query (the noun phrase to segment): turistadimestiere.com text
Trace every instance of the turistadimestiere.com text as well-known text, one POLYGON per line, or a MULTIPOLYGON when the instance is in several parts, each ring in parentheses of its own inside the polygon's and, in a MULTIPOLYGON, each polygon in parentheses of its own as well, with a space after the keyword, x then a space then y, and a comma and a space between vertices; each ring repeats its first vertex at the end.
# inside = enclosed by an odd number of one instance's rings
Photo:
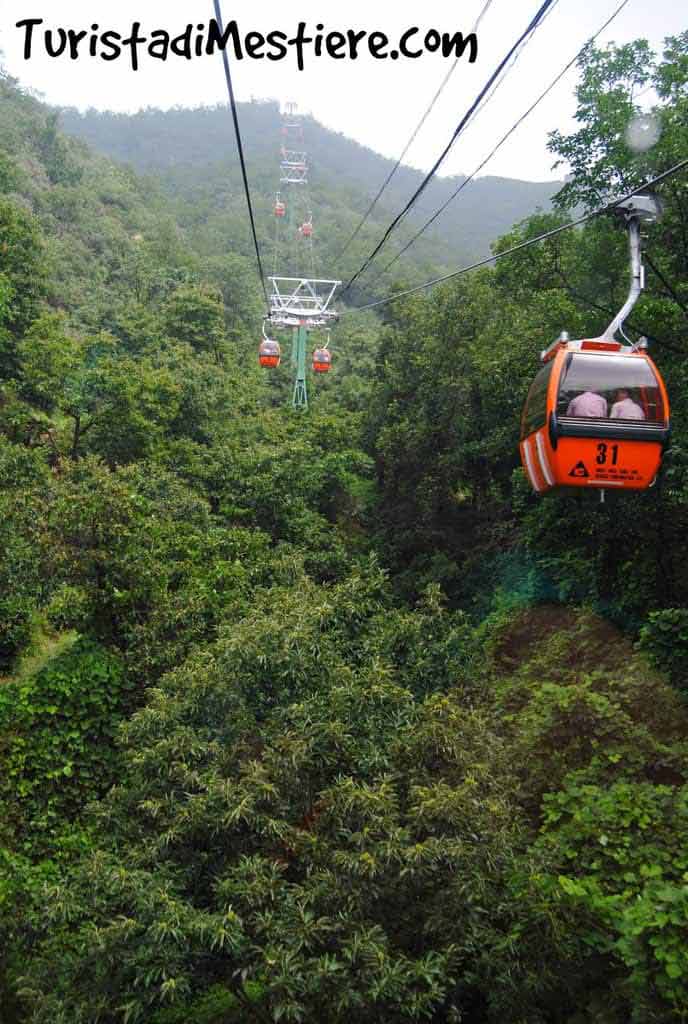
POLYGON ((24 59, 28 60, 40 53, 56 59, 99 59, 107 62, 129 57, 133 71, 139 70, 141 58, 145 56, 163 61, 173 57, 189 60, 209 56, 226 49, 230 57, 239 61, 244 59, 278 61, 293 57, 299 70, 304 70, 307 59, 357 60, 362 54, 381 60, 418 59, 427 54, 439 53, 443 57, 456 59, 464 57, 472 64, 478 57, 478 42, 476 33, 447 32, 410 26, 394 41, 384 31, 326 30, 325 25, 318 22, 311 31, 306 22, 299 22, 293 33, 272 31, 265 34, 255 31, 241 32, 237 21, 230 21, 224 30, 214 18, 206 23, 188 24, 183 32, 176 35, 164 29, 142 30, 142 22, 133 22, 128 35, 93 23, 87 30, 47 25, 43 18, 26 18, 16 23, 16 28, 24 34, 24 59))

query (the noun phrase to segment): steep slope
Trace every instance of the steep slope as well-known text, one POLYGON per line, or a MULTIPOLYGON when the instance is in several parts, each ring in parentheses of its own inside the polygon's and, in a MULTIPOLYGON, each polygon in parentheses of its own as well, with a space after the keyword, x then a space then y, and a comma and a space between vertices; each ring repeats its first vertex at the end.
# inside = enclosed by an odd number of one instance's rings
POLYGON ((228 216, 225 223, 231 242, 197 248, 174 200, 154 182, 92 150, 85 142, 67 137, 59 130, 57 115, 33 97, 21 91, 15 81, 0 72, 0 132, 3 159, 8 166, 4 191, 33 217, 43 233, 51 286, 47 297, 51 305, 67 310, 82 327, 111 329, 118 310, 131 301, 147 302, 167 295, 174 286, 189 280, 203 280, 221 289, 238 317, 254 320, 259 291, 245 218, 228 216))

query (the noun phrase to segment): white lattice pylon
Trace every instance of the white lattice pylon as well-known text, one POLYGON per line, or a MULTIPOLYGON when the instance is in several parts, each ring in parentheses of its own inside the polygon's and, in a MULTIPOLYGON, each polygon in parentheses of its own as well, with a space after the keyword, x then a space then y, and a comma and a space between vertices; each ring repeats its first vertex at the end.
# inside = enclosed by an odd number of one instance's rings
POLYGON ((276 326, 296 326, 300 325, 308 327, 323 326, 337 319, 338 313, 329 307, 336 291, 341 282, 331 280, 308 278, 271 277, 270 312, 270 320, 276 326))

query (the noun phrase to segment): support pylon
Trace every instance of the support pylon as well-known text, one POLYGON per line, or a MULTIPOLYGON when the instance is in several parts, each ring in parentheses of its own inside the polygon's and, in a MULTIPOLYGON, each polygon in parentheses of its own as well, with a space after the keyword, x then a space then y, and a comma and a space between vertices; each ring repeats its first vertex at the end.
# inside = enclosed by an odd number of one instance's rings
POLYGON ((293 333, 296 374, 293 396, 293 407, 308 409, 308 403, 306 377, 306 353, 308 341, 308 331, 305 326, 301 325, 294 329, 293 333))
POLYGON ((311 330, 316 331, 329 326, 339 315, 329 307, 340 281, 315 278, 313 243, 313 215, 308 190, 308 154, 304 148, 303 127, 295 104, 289 103, 283 116, 280 170, 280 181, 283 191, 277 193, 274 210, 276 217, 274 268, 269 299, 269 323, 276 329, 292 330, 292 352, 291 363, 294 370, 293 408, 308 409, 307 364, 311 330), (302 264, 307 260, 311 277, 298 276, 306 269, 302 264), (284 277, 276 273, 280 263, 286 272, 284 277), (288 244, 283 247, 285 228, 288 244), (297 276, 288 276, 290 270, 297 276))

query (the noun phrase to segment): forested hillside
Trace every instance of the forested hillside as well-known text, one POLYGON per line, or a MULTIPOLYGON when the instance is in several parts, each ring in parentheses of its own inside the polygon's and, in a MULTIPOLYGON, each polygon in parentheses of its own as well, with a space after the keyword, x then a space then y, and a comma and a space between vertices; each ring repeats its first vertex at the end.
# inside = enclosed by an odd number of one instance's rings
MULTIPOLYGON (((332 335, 333 369, 325 380, 311 379, 309 411, 290 408, 288 366, 266 375, 257 367, 261 298, 240 193, 221 160, 201 187, 205 149, 184 164, 160 143, 167 165, 151 176, 139 129, 123 118, 113 134, 131 168, 62 133, 57 116, 0 71, 0 1021, 4 1024, 228 1024, 242 1022, 501 1024, 670 1024, 688 1021, 688 362, 688 173, 662 183, 663 217, 646 229, 647 286, 626 331, 647 336, 672 398, 672 434, 658 483, 644 493, 532 495, 518 461, 519 414, 541 350, 564 328, 574 337, 598 334, 623 302, 628 284, 627 240, 613 218, 600 217, 434 290, 394 300, 380 316, 347 310, 332 335)), ((524 210, 495 243, 496 252, 565 222, 571 208, 593 209, 688 157, 688 37, 686 32, 654 56, 644 42, 588 52, 582 60, 577 132, 551 135, 551 150, 573 168, 553 211, 524 210), (653 84, 660 141, 640 155, 624 142, 638 94, 653 84)), ((315 191, 339 245, 369 196, 353 173, 345 190, 332 192, 325 176, 315 191)), ((148 113, 151 126, 218 118, 218 112, 148 113)), ((442 267, 429 242, 411 269, 417 279, 442 267)))
MULTIPOLYGON (((64 130, 86 141, 97 150, 157 178, 162 188, 182 202, 186 216, 197 214, 200 199, 209 198, 213 219, 218 215, 218 200, 241 216, 243 197, 237 163, 230 158, 231 126, 226 107, 191 110, 175 109, 164 112, 152 108, 131 116, 94 111, 61 110, 60 117, 64 130)), ((309 154, 311 188, 317 213, 318 255, 326 274, 347 280, 383 233, 389 221, 422 181, 422 173, 403 165, 392 179, 380 206, 341 262, 338 253, 394 166, 394 162, 326 128, 311 117, 303 118, 304 138, 309 154)), ((536 183, 484 176, 475 180, 395 269, 377 281, 378 274, 395 250, 361 287, 361 298, 380 297, 399 276, 413 283, 443 270, 487 256, 495 239, 540 206, 546 211, 560 184, 536 183)), ((255 196, 263 228, 269 224, 269 210, 275 184, 281 121, 278 104, 258 101, 238 105, 255 196)), ((409 216, 403 235, 405 241, 441 206, 465 178, 435 178, 409 216)))

